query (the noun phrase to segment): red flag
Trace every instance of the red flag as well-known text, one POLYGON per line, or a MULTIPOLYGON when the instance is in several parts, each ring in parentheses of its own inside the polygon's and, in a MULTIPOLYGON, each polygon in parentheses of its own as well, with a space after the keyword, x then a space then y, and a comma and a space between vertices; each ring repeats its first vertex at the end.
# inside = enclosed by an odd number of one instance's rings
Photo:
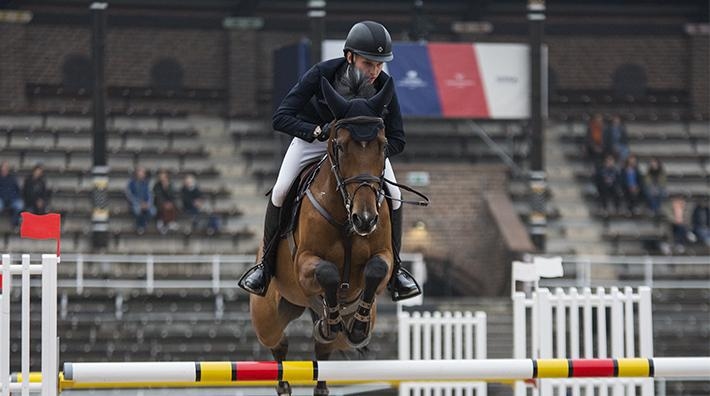
POLYGON ((44 215, 37 215, 27 212, 21 212, 22 220, 20 231, 20 236, 23 238, 40 239, 55 239, 57 242, 57 256, 59 256, 60 250, 60 240, 61 216, 60 214, 52 213, 44 215))

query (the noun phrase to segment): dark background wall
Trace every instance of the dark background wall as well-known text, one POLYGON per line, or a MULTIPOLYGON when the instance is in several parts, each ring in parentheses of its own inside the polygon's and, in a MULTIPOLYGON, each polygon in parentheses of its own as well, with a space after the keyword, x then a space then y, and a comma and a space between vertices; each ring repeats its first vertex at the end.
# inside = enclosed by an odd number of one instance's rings
MULTIPOLYGON (((153 68, 160 62, 173 62, 183 89, 205 90, 209 100, 145 95, 141 98, 109 97, 109 109, 115 111, 161 111, 202 112, 241 117, 269 116, 271 99, 272 53, 274 49, 306 39, 310 30, 305 1, 184 1, 175 6, 124 0, 112 2, 108 12, 107 63, 106 72, 108 87, 156 88, 153 68), (224 28, 224 18, 235 17, 258 18, 262 27, 224 28)), ((690 0, 669 3, 660 1, 630 2, 579 2, 574 5, 549 0, 545 42, 549 47, 549 64, 553 88, 565 90, 617 90, 618 81, 637 80, 638 90, 675 91, 687 99, 687 111, 708 115, 708 53, 707 2, 690 0), (702 26, 688 34, 688 25, 702 26)), ((32 12, 30 23, 0 22, 0 112, 85 111, 89 102, 76 95, 27 94, 27 84, 62 85, 64 64, 70 56, 90 59, 90 39, 88 9, 82 1, 37 1, 3 2, 5 8, 32 12)), ((397 40, 418 38, 449 41, 528 41, 524 1, 472 2, 450 0, 426 3, 418 12, 411 1, 400 0, 383 2, 328 1, 325 38, 343 38, 354 21, 372 17, 385 23, 397 40), (485 34, 456 32, 452 23, 461 22, 490 22, 491 31, 485 34)))

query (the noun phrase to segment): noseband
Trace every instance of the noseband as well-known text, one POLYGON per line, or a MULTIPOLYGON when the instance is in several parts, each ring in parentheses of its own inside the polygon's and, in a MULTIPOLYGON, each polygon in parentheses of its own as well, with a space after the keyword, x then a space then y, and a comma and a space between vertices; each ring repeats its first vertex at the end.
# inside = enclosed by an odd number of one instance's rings
POLYGON ((341 194, 347 214, 348 221, 351 218, 352 202, 359 189, 363 187, 367 187, 371 189, 377 198, 378 210, 384 198, 384 166, 379 177, 368 174, 362 174, 343 179, 341 174, 339 156, 342 147, 337 141, 337 131, 341 128, 349 129, 354 125, 364 125, 371 124, 373 127, 384 128, 384 123, 383 119, 379 117, 359 116, 338 120, 333 127, 334 134, 331 138, 333 142, 333 153, 328 152, 327 156, 331 164, 331 169, 337 182, 337 189, 341 194), (347 185, 356 183, 358 184, 351 196, 346 189, 347 185), (374 184, 378 184, 376 188, 374 184))

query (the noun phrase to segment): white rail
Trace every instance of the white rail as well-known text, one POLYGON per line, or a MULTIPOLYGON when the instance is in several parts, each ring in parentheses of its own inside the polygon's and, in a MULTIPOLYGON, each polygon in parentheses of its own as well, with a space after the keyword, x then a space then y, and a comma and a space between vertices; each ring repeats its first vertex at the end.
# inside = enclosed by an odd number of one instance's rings
POLYGON ((30 255, 22 255, 22 264, 12 264, 11 255, 4 254, 2 258, 2 291, 0 295, 0 396, 9 396, 11 390, 20 390, 23 396, 29 395, 30 391, 36 391, 40 389, 42 396, 49 396, 56 395, 58 378, 57 315, 57 266, 60 259, 55 255, 42 254, 42 265, 30 265, 30 255), (41 358, 42 384, 29 383, 30 335, 30 275, 41 275, 41 294, 42 314, 41 329, 42 333, 41 358), (21 371, 23 379, 21 383, 11 382, 10 375, 10 343, 11 295, 14 275, 21 275, 21 371))

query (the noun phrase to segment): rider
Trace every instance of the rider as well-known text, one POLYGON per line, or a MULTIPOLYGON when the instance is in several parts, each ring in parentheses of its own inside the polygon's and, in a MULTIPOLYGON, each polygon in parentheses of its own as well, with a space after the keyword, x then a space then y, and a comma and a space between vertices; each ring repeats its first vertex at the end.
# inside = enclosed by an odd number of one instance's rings
MULTIPOLYGON (((355 24, 348 33, 344 47, 344 57, 320 62, 307 71, 281 102, 273 117, 273 129, 295 136, 286 153, 266 210, 262 260, 248 270, 239 281, 239 286, 251 293, 262 296, 266 294, 271 276, 275 273, 276 255, 279 239, 279 228, 280 211, 292 183, 306 164, 326 154, 329 124, 334 119, 324 102, 320 87, 321 75, 332 83, 342 77, 353 66, 368 77, 378 92, 389 77, 382 71, 384 63, 393 59, 391 38, 385 26, 372 21, 363 21, 355 24)), ((401 192, 398 187, 386 183, 387 190, 393 199, 391 217, 394 260, 394 270, 388 286, 395 301, 420 295, 421 291, 414 278, 402 267, 399 255, 402 237, 402 225, 401 192)), ((387 155, 391 157, 401 152, 406 144, 402 119, 396 93, 387 107, 385 118, 387 145, 387 155)), ((386 159, 384 176, 391 181, 396 181, 389 159, 386 159)))

